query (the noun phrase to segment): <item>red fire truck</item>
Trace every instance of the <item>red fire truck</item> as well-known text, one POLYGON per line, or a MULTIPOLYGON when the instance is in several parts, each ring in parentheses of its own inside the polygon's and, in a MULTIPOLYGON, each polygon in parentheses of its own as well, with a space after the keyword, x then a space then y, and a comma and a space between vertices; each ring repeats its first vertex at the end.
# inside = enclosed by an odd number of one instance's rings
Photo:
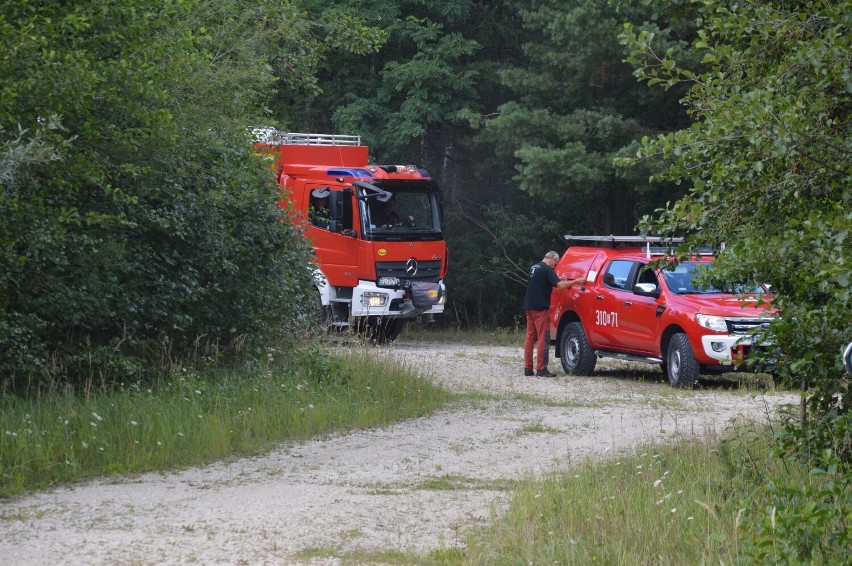
POLYGON ((446 297, 447 250, 443 235, 441 191, 427 172, 413 165, 374 165, 369 162, 368 147, 361 145, 360 136, 294 133, 284 133, 271 128, 258 128, 253 132, 259 151, 269 154, 274 160, 281 192, 281 206, 289 210, 291 220, 302 226, 316 253, 315 281, 322 319, 329 327, 349 328, 380 342, 394 340, 399 334, 406 320, 443 313, 446 297))
POLYGON ((761 332, 767 330, 774 316, 767 290, 761 286, 747 287, 736 285, 726 290, 698 283, 697 275, 712 264, 712 255, 699 255, 666 270, 647 265, 653 260, 666 258, 672 239, 632 236, 565 236, 569 240, 583 242, 568 248, 555 268, 556 274, 567 279, 584 278, 586 284, 565 290, 554 289, 551 304, 551 336, 555 336, 556 351, 567 374, 592 375, 598 357, 610 357, 659 364, 673 386, 692 387, 702 372, 737 370, 737 361, 744 360, 752 347, 763 347, 761 332))

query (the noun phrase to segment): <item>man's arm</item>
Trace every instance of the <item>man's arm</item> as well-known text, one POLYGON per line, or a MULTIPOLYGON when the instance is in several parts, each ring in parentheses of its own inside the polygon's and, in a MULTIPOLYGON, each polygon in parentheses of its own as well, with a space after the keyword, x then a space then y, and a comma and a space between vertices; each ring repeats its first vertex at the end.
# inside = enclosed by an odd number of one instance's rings
POLYGON ((567 289, 577 284, 581 284, 585 281, 585 277, 575 279, 571 280, 562 279, 555 285, 561 289, 567 289))

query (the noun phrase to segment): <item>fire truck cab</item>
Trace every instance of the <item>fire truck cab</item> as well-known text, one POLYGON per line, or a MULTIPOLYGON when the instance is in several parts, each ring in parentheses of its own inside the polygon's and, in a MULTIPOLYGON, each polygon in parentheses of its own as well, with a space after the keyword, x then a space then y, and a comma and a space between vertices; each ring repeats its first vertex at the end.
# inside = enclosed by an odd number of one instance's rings
POLYGON ((330 327, 355 329, 378 341, 388 341, 396 338, 406 320, 442 313, 447 298, 443 280, 447 271, 447 253, 444 239, 441 191, 427 172, 413 165, 374 165, 369 162, 369 148, 360 144, 360 136, 287 133, 264 127, 254 131, 258 150, 269 154, 274 160, 281 193, 280 205, 287 210, 291 220, 303 227, 316 253, 315 281, 322 320, 330 327))

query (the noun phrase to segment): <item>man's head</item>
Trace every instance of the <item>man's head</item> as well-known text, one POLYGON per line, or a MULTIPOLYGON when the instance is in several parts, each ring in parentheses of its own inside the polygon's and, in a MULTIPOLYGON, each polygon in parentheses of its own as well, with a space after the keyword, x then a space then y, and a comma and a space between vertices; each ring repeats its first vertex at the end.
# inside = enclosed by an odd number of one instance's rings
POLYGON ((553 267, 558 263, 559 259, 559 254, 554 251, 548 251, 544 256, 543 261, 551 267, 553 267))

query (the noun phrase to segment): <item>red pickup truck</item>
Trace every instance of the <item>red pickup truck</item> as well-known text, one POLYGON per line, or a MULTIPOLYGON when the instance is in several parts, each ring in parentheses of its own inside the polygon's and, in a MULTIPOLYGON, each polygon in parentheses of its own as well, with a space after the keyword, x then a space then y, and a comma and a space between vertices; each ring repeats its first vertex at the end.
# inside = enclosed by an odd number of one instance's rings
POLYGON ((648 267, 649 262, 666 257, 664 248, 651 248, 651 244, 668 244, 673 240, 632 236, 565 236, 569 240, 578 240, 588 244, 569 247, 555 268, 557 275, 568 279, 585 278, 586 282, 566 290, 554 289, 551 304, 551 336, 555 338, 556 352, 567 374, 592 375, 598 357, 611 357, 660 364, 670 383, 679 387, 692 387, 704 371, 733 371, 738 368, 734 361, 745 359, 751 346, 760 341, 759 332, 768 328, 774 315, 765 288, 759 287, 728 292, 694 283, 697 272, 712 263, 712 256, 697 256, 668 270, 648 267))

